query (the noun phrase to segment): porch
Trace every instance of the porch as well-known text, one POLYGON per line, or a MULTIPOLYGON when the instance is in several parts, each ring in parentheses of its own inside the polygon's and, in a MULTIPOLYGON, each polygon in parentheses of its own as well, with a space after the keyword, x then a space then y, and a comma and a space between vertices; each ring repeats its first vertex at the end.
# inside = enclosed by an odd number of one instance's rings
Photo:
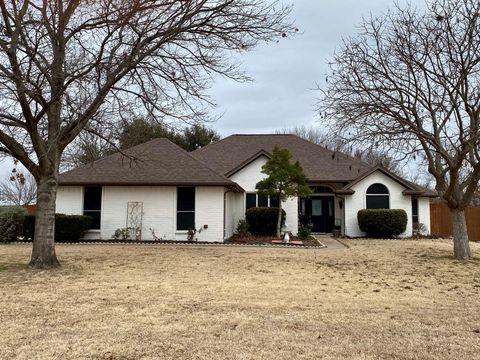
POLYGON ((311 223, 313 234, 330 234, 337 230, 342 234, 344 233, 344 197, 335 195, 335 190, 344 186, 341 184, 328 184, 316 185, 309 185, 313 191, 309 198, 299 198, 299 220, 300 224, 305 226, 311 223))

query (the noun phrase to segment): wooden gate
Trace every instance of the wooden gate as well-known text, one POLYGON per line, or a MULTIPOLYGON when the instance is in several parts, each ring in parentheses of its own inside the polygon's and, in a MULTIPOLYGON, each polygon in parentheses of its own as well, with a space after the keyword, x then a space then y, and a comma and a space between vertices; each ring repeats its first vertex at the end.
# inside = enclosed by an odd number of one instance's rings
MULTIPOLYGON (((442 237, 451 237, 453 232, 452 227, 452 223, 449 209, 445 204, 432 202, 430 205, 431 223, 431 234, 442 237)), ((469 238, 472 241, 480 241, 480 207, 468 207, 465 212, 469 238)))

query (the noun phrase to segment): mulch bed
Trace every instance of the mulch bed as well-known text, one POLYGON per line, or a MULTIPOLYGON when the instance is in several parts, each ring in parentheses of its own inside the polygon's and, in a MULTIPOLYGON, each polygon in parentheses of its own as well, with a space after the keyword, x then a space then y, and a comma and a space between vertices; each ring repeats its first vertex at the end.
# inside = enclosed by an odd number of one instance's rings
MULTIPOLYGON (((232 244, 255 245, 272 245, 272 241, 279 240, 279 239, 273 236, 256 236, 252 235, 244 236, 235 235, 225 241, 226 244, 232 244)), ((292 246, 315 247, 322 247, 323 245, 318 242, 315 238, 311 237, 305 239, 301 239, 297 237, 292 236, 289 240, 296 241, 302 241, 303 245, 287 243, 276 244, 274 245, 292 246)))

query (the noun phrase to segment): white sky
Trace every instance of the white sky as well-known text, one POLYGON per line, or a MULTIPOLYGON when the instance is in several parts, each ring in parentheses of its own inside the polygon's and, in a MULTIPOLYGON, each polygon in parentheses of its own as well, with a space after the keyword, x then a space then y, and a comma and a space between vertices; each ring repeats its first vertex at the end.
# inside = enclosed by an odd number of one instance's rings
MULTIPOLYGON (((317 126, 317 116, 313 109, 317 95, 313 89, 324 84, 327 71, 327 63, 337 46, 341 44, 342 37, 355 35, 357 25, 361 22, 362 17, 371 14, 381 14, 394 5, 394 0, 285 0, 285 3, 293 2, 294 6, 293 16, 301 34, 291 39, 285 39, 276 44, 262 46, 242 57, 243 67, 255 81, 251 83, 236 83, 230 80, 220 79, 215 83, 210 92, 211 96, 218 106, 212 113, 223 116, 212 126, 224 136, 234 133, 264 133, 273 132, 277 129, 288 128, 300 125, 317 126)), ((11 171, 12 163, 4 160, 0 162, 0 179, 4 178, 11 171)), ((424 6, 424 0, 411 0, 412 5, 424 6)), ((407 3, 407 0, 400 0, 400 4, 407 3)))

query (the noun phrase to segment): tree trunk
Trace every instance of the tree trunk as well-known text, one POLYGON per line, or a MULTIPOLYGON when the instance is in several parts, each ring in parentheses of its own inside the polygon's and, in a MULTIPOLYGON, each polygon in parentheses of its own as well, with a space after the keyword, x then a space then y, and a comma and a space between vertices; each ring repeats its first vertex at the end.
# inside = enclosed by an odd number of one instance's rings
POLYGON ((34 235, 32 255, 30 263, 30 267, 41 268, 54 268, 60 265, 56 257, 54 239, 55 212, 57 188, 57 179, 54 177, 45 177, 38 180, 37 185, 37 210, 35 224, 35 231, 34 235))
POLYGON ((459 260, 467 260, 472 258, 472 253, 470 248, 465 215, 465 210, 451 209, 451 215, 453 228, 454 254, 455 258, 459 260))
POLYGON ((277 238, 281 239, 281 229, 282 211, 282 206, 280 198, 279 201, 278 213, 277 228, 277 238))

